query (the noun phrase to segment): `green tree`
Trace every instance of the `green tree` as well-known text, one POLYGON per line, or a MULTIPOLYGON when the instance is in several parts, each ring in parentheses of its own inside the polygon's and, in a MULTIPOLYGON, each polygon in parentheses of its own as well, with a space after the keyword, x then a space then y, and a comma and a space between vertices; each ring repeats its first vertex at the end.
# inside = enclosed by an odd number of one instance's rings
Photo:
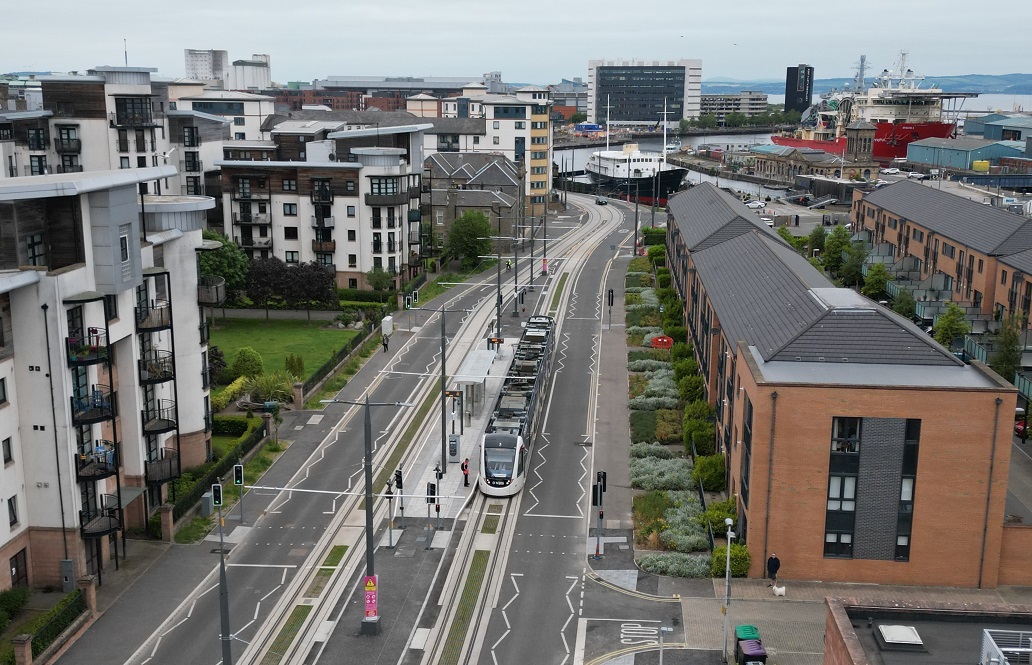
POLYGON ((868 272, 864 280, 864 285, 861 289, 862 294, 872 299, 876 300, 882 298, 885 294, 886 287, 891 278, 884 264, 882 263, 875 263, 868 268, 868 272))
POLYGON ((283 291, 283 281, 286 271, 286 264, 280 259, 273 257, 265 259, 257 259, 251 262, 248 273, 247 296, 255 306, 267 308, 271 299, 283 291))
POLYGON ((581 123, 587 121, 587 114, 578 112, 572 114, 570 118, 569 122, 574 123, 581 123))
POLYGON ((238 376, 244 376, 250 378, 254 378, 261 375, 264 371, 263 360, 260 354, 253 348, 248 346, 239 349, 234 359, 232 367, 233 372, 238 376))
POLYGON ((730 112, 725 117, 725 126, 730 127, 740 127, 746 124, 747 119, 744 114, 737 112, 730 112))
POLYGON ((216 231, 204 230, 202 236, 204 240, 221 242, 222 248, 215 250, 198 252, 198 261, 201 275, 222 276, 226 281, 227 292, 236 292, 246 289, 248 281, 249 259, 242 249, 226 236, 216 231))
POLYGON ((367 282, 372 289, 376 291, 385 291, 390 290, 394 283, 394 276, 377 266, 366 273, 366 278, 367 282))
POLYGON ((893 311, 909 319, 913 318, 916 312, 916 302, 911 292, 906 289, 900 289, 898 295, 894 300, 892 306, 893 311))
POLYGON ((694 124, 692 120, 683 118, 678 123, 679 132, 684 133, 688 131, 694 124))
POLYGON ((1024 325, 1024 315, 1021 311, 1006 317, 1001 323, 1001 327, 994 337, 994 353, 990 359, 989 366, 1008 382, 1013 382, 1016 372, 1021 368, 1022 351, 1021 336, 1024 325))
POLYGON ((481 257, 491 253, 492 246, 490 238, 492 232, 489 220, 484 214, 478 211, 467 211, 459 218, 455 220, 449 232, 447 242, 447 255, 460 259, 462 267, 467 270, 472 269, 481 261, 481 257))
POLYGON ((964 336, 970 331, 970 327, 965 318, 964 312, 956 303, 950 302, 945 310, 939 317, 934 326, 934 339, 945 347, 950 348, 954 339, 964 336))
POLYGON ((807 248, 808 246, 810 256, 815 256, 814 250, 818 250, 818 252, 823 253, 825 248, 825 243, 827 238, 827 234, 823 226, 816 226, 811 232, 807 239, 807 248))
POLYGON ((713 129, 717 128, 719 123, 715 114, 703 114, 698 118, 697 123, 698 127, 705 129, 713 129))
POLYGON ((797 251, 801 252, 807 240, 805 237, 797 237, 791 234, 791 233, 786 226, 782 226, 777 229, 778 235, 797 251))
POLYGON ((850 245, 850 237, 849 233, 844 226, 836 226, 827 237, 825 241, 825 248, 823 254, 823 262, 827 269, 834 274, 838 273, 843 261, 843 253, 846 252, 850 245))
POLYGON ((863 281, 863 274, 862 269, 868 253, 861 242, 856 242, 850 244, 847 250, 847 255, 841 266, 839 271, 844 283, 848 286, 860 285, 863 281))

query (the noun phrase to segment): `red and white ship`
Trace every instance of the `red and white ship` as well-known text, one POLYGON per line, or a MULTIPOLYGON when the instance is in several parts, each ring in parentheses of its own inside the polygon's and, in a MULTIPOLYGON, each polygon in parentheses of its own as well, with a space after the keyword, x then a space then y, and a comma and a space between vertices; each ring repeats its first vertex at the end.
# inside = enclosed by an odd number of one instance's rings
POLYGON ((868 87, 864 77, 866 57, 862 56, 852 85, 844 90, 823 94, 821 101, 804 112, 800 128, 790 135, 773 135, 770 140, 777 145, 814 148, 839 155, 846 150, 845 128, 853 121, 863 120, 876 126, 873 148, 873 158, 881 163, 906 157, 908 143, 927 138, 948 138, 954 136, 959 100, 977 97, 977 93, 947 93, 935 87, 921 88, 924 77, 915 75, 906 65, 906 53, 902 53, 896 71, 884 70, 868 87))

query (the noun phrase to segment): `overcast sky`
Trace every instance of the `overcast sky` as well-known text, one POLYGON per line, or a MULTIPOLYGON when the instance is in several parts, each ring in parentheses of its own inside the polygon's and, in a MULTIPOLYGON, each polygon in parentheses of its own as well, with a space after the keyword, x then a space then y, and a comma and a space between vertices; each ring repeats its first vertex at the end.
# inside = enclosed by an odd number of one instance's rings
POLYGON ((274 82, 308 81, 333 75, 474 76, 500 70, 504 81, 543 84, 585 75, 589 59, 703 59, 703 78, 783 79, 785 67, 802 62, 814 65, 816 78, 849 77, 860 54, 865 53, 873 71, 891 68, 901 50, 909 51, 911 68, 923 75, 996 74, 1032 71, 1023 32, 1032 21, 1032 1, 1013 0, 996 5, 985 17, 979 5, 968 0, 868 0, 862 3, 766 0, 628 2, 612 0, 581 2, 546 0, 251 0, 240 2, 185 0, 173 3, 133 0, 9 0, 0 29, 0 71, 81 71, 97 65, 123 65, 123 39, 127 40, 129 65, 158 68, 160 76, 172 78, 184 75, 184 48, 227 50, 231 59, 247 59, 254 53, 270 54, 274 82), (987 19, 1006 22, 993 28, 975 25, 987 19))

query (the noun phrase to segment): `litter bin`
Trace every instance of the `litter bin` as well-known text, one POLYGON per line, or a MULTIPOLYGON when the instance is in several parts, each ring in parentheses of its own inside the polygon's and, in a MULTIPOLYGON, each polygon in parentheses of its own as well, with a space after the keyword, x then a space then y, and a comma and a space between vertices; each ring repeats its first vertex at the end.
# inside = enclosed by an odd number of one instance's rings
POLYGON ((268 401, 264 403, 264 409, 263 409, 265 413, 273 413, 277 410, 278 406, 278 401, 268 401))
POLYGON ((737 643, 741 652, 738 656, 737 661, 738 665, 745 665, 748 663, 766 663, 767 654, 760 640, 742 640, 737 643))
POLYGON ((760 640, 760 634, 758 628, 753 625, 738 625, 735 629, 735 635, 737 640, 760 640))
POLYGON ((448 436, 449 452, 449 462, 459 462, 459 443, 460 437, 456 434, 451 434, 448 436))

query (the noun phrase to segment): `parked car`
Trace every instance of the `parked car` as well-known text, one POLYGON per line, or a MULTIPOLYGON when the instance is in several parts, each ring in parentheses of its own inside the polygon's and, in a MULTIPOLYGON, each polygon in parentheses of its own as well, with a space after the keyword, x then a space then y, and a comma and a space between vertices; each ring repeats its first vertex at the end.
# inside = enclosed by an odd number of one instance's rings
POLYGON ((911 179, 923 180, 929 177, 925 174, 916 171, 914 172, 910 172, 907 177, 911 179))
POLYGON ((605 198, 601 197, 597 197, 595 201, 596 205, 607 205, 607 201, 605 198))
POLYGON ((881 169, 879 173, 886 174, 895 175, 900 173, 900 169, 893 167, 889 168, 881 169))
POLYGON ((772 218, 766 217, 761 217, 760 220, 761 221, 771 228, 774 228, 774 221, 772 218))
POLYGON ((760 209, 766 206, 765 202, 758 200, 753 200, 746 202, 746 206, 752 209, 760 209))
POLYGON ((1023 436, 1025 429, 1027 423, 1023 420, 1019 420, 1014 423, 1014 434, 1020 437, 1023 436))

